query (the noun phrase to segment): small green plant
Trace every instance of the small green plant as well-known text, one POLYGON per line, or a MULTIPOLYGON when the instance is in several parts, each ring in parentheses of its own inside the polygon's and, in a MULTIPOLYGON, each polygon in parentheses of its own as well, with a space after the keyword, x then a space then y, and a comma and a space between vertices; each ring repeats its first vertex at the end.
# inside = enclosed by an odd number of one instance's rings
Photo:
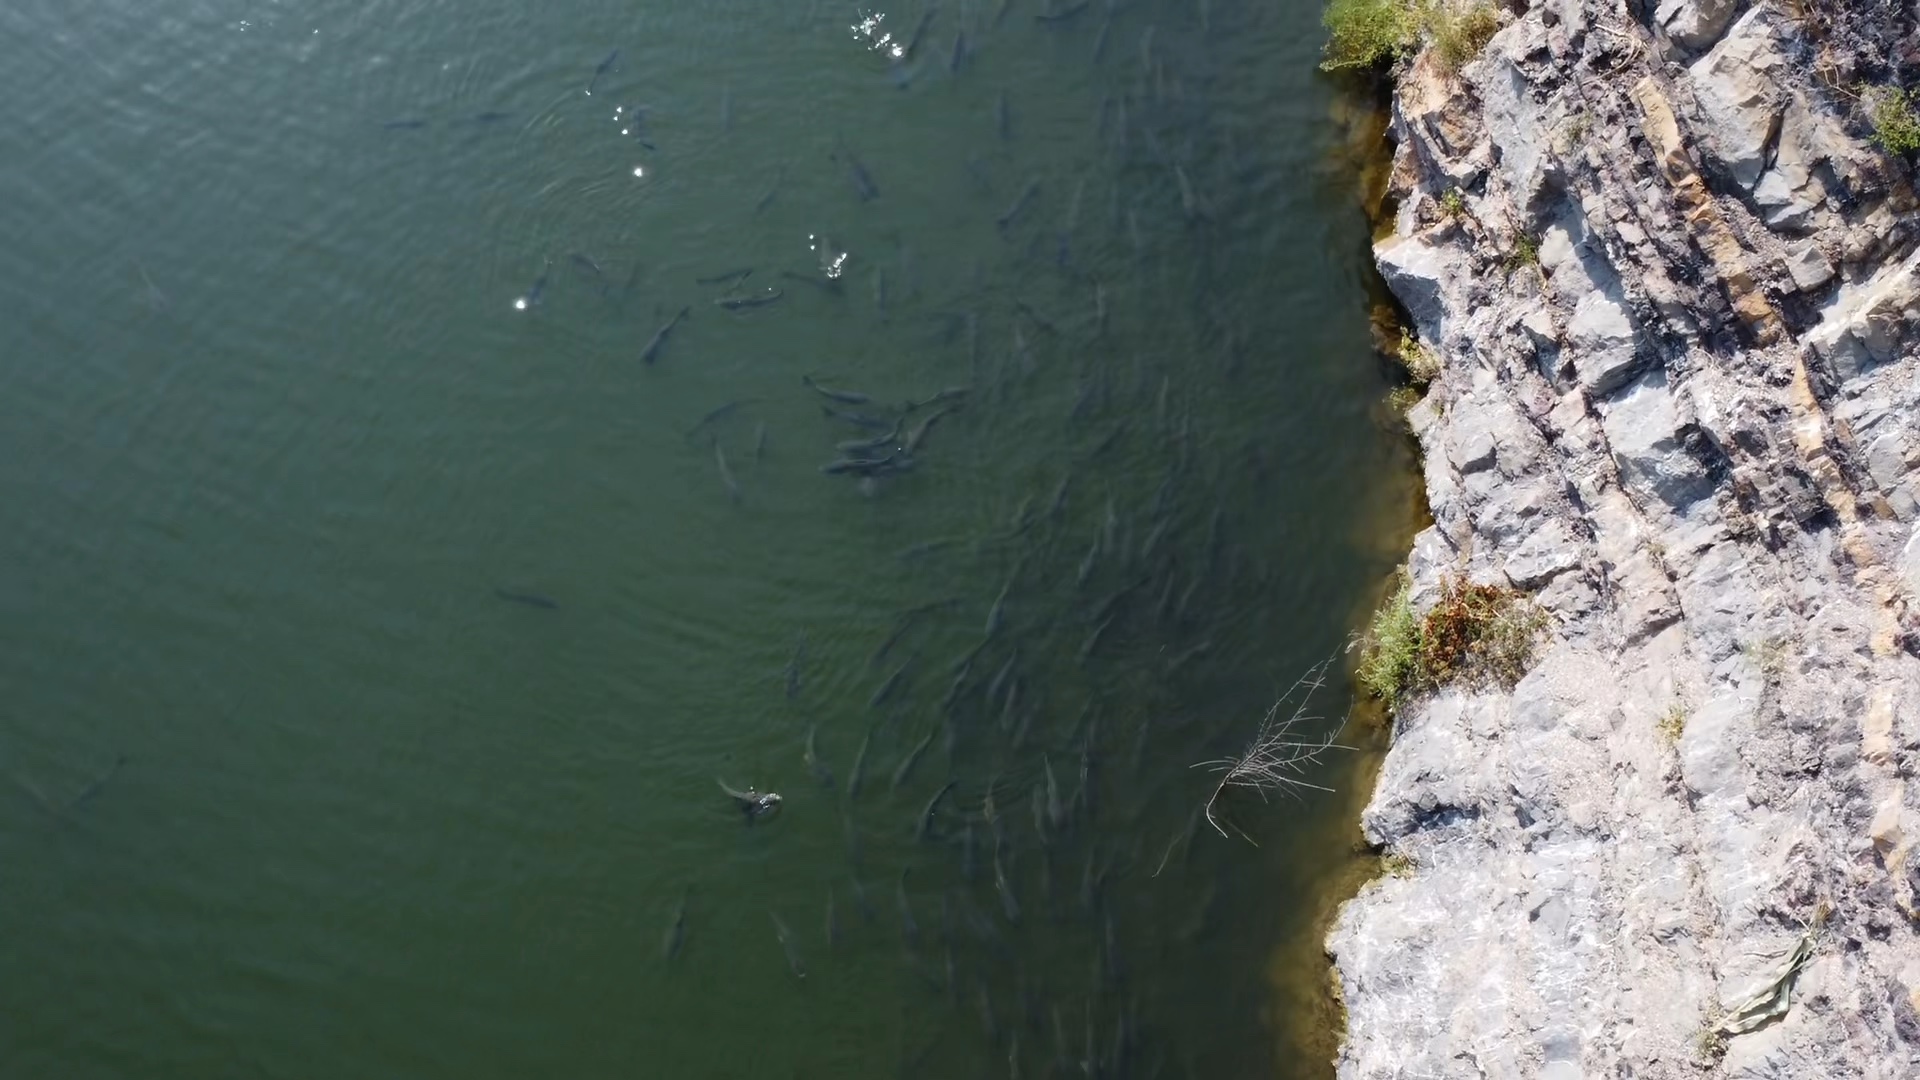
POLYGON ((1329 33, 1322 68, 1329 71, 1347 68, 1369 68, 1397 60, 1418 42, 1419 28, 1411 0, 1331 0, 1323 15, 1323 22, 1329 33))
POLYGON ((1504 268, 1509 274, 1523 268, 1539 268, 1539 239, 1533 235, 1521 230, 1514 230, 1509 237, 1510 250, 1504 262, 1504 268))
POLYGON ((1870 116, 1874 132, 1874 141, 1891 154, 1905 154, 1920 150, 1920 95, 1895 88, 1887 88, 1880 91, 1872 100, 1870 116))
POLYGON ((1397 353, 1399 359, 1415 382, 1422 385, 1432 382, 1440 374, 1441 368, 1440 358, 1435 351, 1423 343, 1409 330, 1403 329, 1397 353))
POLYGON ((1463 193, 1457 188, 1450 188, 1440 196, 1438 203, 1443 216, 1450 218, 1460 218, 1467 215, 1468 210, 1463 193))
POLYGON ((1388 393, 1387 404, 1394 414, 1403 418, 1425 398, 1418 387, 1406 385, 1396 387, 1388 393))
POLYGON ((1784 672, 1787 658, 1788 642, 1778 636, 1742 642, 1739 646, 1740 651, 1754 662, 1764 676, 1770 679, 1776 678, 1784 672))
POLYGON ((1715 1026, 1705 1026, 1696 1034, 1695 1049, 1697 1056, 1702 1060, 1708 1062, 1719 1062, 1725 1055, 1728 1048, 1726 1038, 1715 1026))
POLYGON ((1400 852, 1388 852, 1381 857, 1380 864, 1380 869, 1383 875, 1402 879, 1411 877, 1416 868, 1416 864, 1412 858, 1400 852))
POLYGON ((1425 5, 1425 28, 1433 43, 1436 58, 1441 69, 1451 75, 1477 56, 1501 25, 1497 9, 1485 0, 1474 0, 1463 5, 1448 3, 1444 0, 1435 0, 1425 5))
POLYGON ((1546 613, 1517 591, 1503 586, 1475 583, 1455 574, 1442 579, 1438 601, 1422 616, 1412 610, 1410 585, 1403 575, 1401 585, 1374 617, 1357 675, 1363 687, 1396 712, 1417 694, 1451 684, 1512 688, 1530 668, 1539 635, 1549 623, 1546 613))
POLYGON ((1675 701, 1657 721, 1658 731, 1669 744, 1677 744, 1683 734, 1688 717, 1688 711, 1683 703, 1675 701))

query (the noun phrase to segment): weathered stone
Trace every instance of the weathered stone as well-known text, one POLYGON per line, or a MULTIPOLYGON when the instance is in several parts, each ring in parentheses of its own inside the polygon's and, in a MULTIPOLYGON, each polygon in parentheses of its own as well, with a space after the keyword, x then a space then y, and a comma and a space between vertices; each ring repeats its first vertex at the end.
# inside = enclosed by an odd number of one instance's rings
POLYGON ((1441 299, 1442 285, 1456 270, 1454 262, 1439 249, 1421 240, 1396 236, 1376 244, 1374 251, 1376 263, 1388 287, 1412 317, 1423 340, 1441 340, 1444 336, 1447 311, 1441 299))
POLYGON ((1678 432, 1677 415, 1664 373, 1655 372, 1643 378, 1604 408, 1602 421, 1625 487, 1644 499, 1656 499, 1677 510, 1708 495, 1712 487, 1705 469, 1686 449, 1678 432))
POLYGON ((1704 140, 1730 172, 1736 183, 1749 190, 1759 181, 1766 164, 1768 144, 1777 132, 1783 106, 1780 71, 1787 63, 1775 44, 1772 12, 1764 5, 1749 10, 1711 51, 1691 66, 1689 75, 1695 97, 1704 120, 1704 140))
POLYGON ((1609 394, 1624 384, 1637 365, 1636 336, 1634 327, 1624 308, 1617 302, 1599 291, 1581 298, 1567 324, 1568 351, 1582 386, 1595 395, 1609 394))
POLYGON ((1688 49, 1699 49, 1707 47, 1717 40, 1738 8, 1738 0, 1665 0, 1656 10, 1653 23, 1660 27, 1672 41, 1688 49))
POLYGON ((1789 250, 1785 265, 1795 286, 1803 292, 1810 292, 1820 289, 1834 278, 1835 270, 1818 245, 1811 241, 1806 241, 1789 250))

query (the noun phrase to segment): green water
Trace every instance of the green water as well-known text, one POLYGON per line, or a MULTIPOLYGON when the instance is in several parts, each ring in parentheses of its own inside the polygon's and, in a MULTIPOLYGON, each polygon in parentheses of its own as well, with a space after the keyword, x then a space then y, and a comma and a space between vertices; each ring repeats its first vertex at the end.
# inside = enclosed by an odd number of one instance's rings
MULTIPOLYGON (((1213 780, 1189 764, 1230 752, 1299 672, 1337 650, 1391 550, 1370 540, 1402 498, 1403 448, 1368 417, 1383 388, 1366 341, 1364 242, 1315 61, 1318 5, 1132 0, 1045 26, 1037 2, 942 4, 918 54, 892 69, 843 3, 144 0, 15 0, 0 9, 0 491, 0 1077, 439 1077, 1326 1076, 1325 1059, 1276 1008, 1269 957, 1299 954, 1326 882, 1351 866, 1352 754, 1310 777, 1346 792, 1228 805, 1259 847, 1191 826, 1213 780), (852 427, 825 417, 801 375, 874 395, 876 414, 953 385, 971 388, 896 476, 822 475, 852 427), (782 792, 782 814, 749 828, 715 780, 782 792), (733 313, 705 278, 742 266, 773 304, 733 313), (692 308, 648 365, 641 349, 681 306, 692 308), (927 604, 880 663, 871 659, 906 610, 927 604), (944 703, 1002 596, 998 628, 944 703), (669 960, 664 937, 684 895, 684 945, 669 960), (847 797, 853 757, 871 731, 862 791, 847 797), (883 678, 912 659, 891 701, 868 706, 883 678), (934 737, 896 791, 890 781, 910 746, 934 737), (879 197, 861 200, 847 158, 863 161, 879 197), (832 788, 802 760, 810 729, 832 788), (921 807, 953 780, 920 840, 921 807), (808 976, 790 973, 776 918, 808 976), (902 935, 901 891, 920 933, 902 935)), ((879 29, 898 44, 920 18, 919 6, 887 11, 879 29)))

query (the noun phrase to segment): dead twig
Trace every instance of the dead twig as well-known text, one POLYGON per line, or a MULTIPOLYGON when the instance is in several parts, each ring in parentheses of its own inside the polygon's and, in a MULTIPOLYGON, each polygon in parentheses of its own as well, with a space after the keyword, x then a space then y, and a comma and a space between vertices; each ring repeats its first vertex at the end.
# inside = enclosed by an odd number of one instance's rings
MULTIPOLYGON (((1350 749, 1334 742, 1345 722, 1318 738, 1303 737, 1303 730, 1320 722, 1324 718, 1306 713, 1314 693, 1324 686, 1332 657, 1312 667, 1272 705, 1247 747, 1239 755, 1197 763, 1194 768, 1207 767, 1223 774, 1203 808, 1206 821, 1225 838, 1230 834, 1214 812, 1217 801, 1229 787, 1249 788, 1265 801, 1268 794, 1276 791, 1297 796, 1300 789, 1333 790, 1305 779, 1309 769, 1320 764, 1321 755, 1332 749, 1350 749)), ((1253 844, 1254 840, 1235 824, 1232 829, 1253 844)))

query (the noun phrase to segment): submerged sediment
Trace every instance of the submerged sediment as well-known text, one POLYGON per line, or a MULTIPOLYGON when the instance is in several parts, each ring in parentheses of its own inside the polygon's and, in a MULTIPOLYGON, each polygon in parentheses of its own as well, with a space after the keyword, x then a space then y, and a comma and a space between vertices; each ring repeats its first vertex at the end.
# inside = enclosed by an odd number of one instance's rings
POLYGON ((1920 214, 1910 161, 1872 142, 1874 90, 1920 74, 1920 39, 1911 5, 1740 4, 1737 0, 1668 0, 1621 6, 1595 0, 1547 0, 1514 17, 1456 74, 1422 54, 1399 75, 1394 106, 1396 228, 1375 246, 1378 265, 1438 368, 1411 417, 1435 523, 1417 536, 1409 562, 1415 605, 1431 602, 1448 574, 1523 589, 1553 617, 1535 665, 1511 690, 1447 688, 1403 708, 1363 828, 1401 867, 1348 902, 1328 939, 1350 1023, 1338 1064, 1341 1077, 1920 1076, 1920 936, 1916 936, 1920 792, 1911 781, 1920 717, 1920 214))

